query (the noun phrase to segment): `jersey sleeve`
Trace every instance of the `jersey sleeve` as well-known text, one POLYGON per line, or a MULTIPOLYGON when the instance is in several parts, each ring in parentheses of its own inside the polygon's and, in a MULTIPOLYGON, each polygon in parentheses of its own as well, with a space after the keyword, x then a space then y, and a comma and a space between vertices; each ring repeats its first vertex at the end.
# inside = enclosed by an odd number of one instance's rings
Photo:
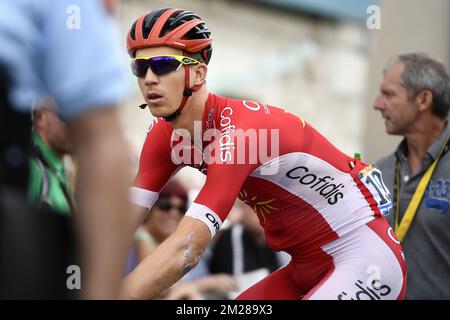
POLYGON ((151 208, 156 200, 160 191, 165 185, 172 175, 174 175, 182 166, 173 162, 171 156, 171 138, 173 130, 170 124, 160 119, 155 119, 151 125, 148 133, 141 153, 138 172, 136 177, 130 190, 132 202, 143 207, 151 208))
POLYGON ((256 166, 247 164, 216 164, 209 167, 205 184, 196 199, 187 212, 186 215, 204 222, 208 227, 211 233, 211 238, 215 235, 228 215, 235 201, 242 186, 247 178, 256 166))

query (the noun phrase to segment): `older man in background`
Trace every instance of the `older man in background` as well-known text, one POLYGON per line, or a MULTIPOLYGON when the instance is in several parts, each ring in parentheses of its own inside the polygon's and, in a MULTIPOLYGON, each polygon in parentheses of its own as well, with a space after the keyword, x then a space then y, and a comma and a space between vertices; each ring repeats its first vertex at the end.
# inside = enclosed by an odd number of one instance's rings
POLYGON ((399 54, 384 70, 379 93, 374 102, 374 108, 379 111, 384 119, 387 133, 393 135, 400 135, 404 138, 395 151, 377 162, 377 166, 382 170, 384 181, 394 197, 394 205, 387 217, 403 246, 408 272, 408 284, 406 294, 407 299, 450 299, 450 154, 448 150, 450 131, 448 123, 448 115, 450 104, 450 81, 448 73, 442 63, 422 53, 399 54))

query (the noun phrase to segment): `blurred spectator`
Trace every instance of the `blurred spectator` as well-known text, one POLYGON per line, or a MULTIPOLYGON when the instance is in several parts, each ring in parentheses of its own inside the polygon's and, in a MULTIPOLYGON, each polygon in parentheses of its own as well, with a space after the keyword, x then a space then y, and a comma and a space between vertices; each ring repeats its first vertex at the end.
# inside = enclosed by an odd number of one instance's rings
POLYGON ((257 216, 250 207, 240 201, 237 200, 230 214, 240 217, 240 221, 233 224, 227 229, 221 230, 212 244, 211 253, 209 259, 209 269, 211 274, 224 273, 233 275, 237 277, 239 285, 239 289, 231 294, 230 298, 234 298, 240 293, 272 272, 284 265, 283 260, 273 251, 268 246, 265 239, 264 230, 261 226, 257 216))
MULTIPOLYGON (((171 180, 160 193, 159 197, 143 224, 138 230, 135 235, 135 246, 137 262, 139 263, 154 251, 154 249, 170 236, 176 229, 187 209, 188 199, 188 194, 184 187, 177 181, 171 180)), ((193 279, 192 277, 188 280, 183 278, 175 285, 168 289, 164 295, 159 298, 173 299, 194 300, 201 299, 212 296, 216 298, 226 298, 229 293, 237 288, 234 278, 225 274, 219 274, 212 276, 204 273, 193 279)), ((198 265, 196 268, 202 266, 198 265)))
POLYGON ((173 233, 176 229, 187 208, 187 200, 188 202, 187 192, 181 184, 175 181, 173 181, 168 183, 160 194, 159 198, 152 209, 141 227, 137 231, 135 236, 137 252, 137 258, 139 262, 147 256, 161 243, 173 233))
POLYGON ((79 243, 81 252, 82 298, 116 298, 127 246, 130 209, 128 200, 125 144, 118 117, 117 104, 127 93, 125 74, 121 66, 120 51, 111 14, 114 8, 115 1, 101 0, 17 0, 0 2, 0 69, 6 73, 1 77, 2 83, 1 111, 2 115, 0 159, 1 185, 0 239, 1 251, 0 296, 8 298, 65 298, 69 289, 66 285, 68 262, 58 256, 64 251, 63 240, 70 231, 67 221, 56 215, 50 216, 43 212, 36 214, 24 206, 23 201, 26 185, 26 175, 27 157, 24 150, 28 150, 29 124, 26 120, 32 104, 43 96, 51 96, 58 106, 61 117, 67 121, 74 143, 78 163, 77 190, 79 209, 74 216, 78 227, 79 243))
POLYGON ((66 124, 61 120, 57 114, 57 107, 49 96, 32 111, 33 126, 30 167, 30 186, 28 192, 29 199, 38 206, 48 206, 57 212, 66 215, 74 211, 75 205, 71 185, 67 176, 63 158, 73 152, 73 145, 66 124))
POLYGON ((384 69, 384 77, 380 86, 380 92, 374 103, 374 108, 380 111, 385 122, 387 134, 404 136, 403 140, 394 152, 378 161, 377 165, 383 172, 384 181, 394 198, 394 213, 387 216, 403 246, 408 272, 406 299, 450 299, 450 218, 450 156, 448 145, 450 134, 447 117, 450 105, 450 78, 443 64, 422 53, 411 53, 397 56, 395 60, 384 69))

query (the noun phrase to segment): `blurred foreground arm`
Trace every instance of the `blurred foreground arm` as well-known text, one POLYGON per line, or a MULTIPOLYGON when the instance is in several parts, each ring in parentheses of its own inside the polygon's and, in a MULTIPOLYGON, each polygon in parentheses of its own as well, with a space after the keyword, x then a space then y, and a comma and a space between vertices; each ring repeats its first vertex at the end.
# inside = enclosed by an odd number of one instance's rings
POLYGON ((77 192, 79 209, 75 216, 79 234, 82 263, 82 298, 95 299, 111 299, 116 298, 125 263, 126 249, 131 239, 129 215, 131 207, 129 203, 127 183, 129 182, 127 160, 125 152, 126 146, 119 123, 117 108, 103 108, 88 113, 77 119, 70 122, 69 126, 75 142, 77 160, 79 166, 77 192))

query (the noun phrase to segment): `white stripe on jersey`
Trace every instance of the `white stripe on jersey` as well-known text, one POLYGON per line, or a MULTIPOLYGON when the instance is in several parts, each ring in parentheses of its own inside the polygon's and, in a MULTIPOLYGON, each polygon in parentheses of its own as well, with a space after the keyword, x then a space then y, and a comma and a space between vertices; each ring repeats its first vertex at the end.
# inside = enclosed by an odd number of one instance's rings
POLYGON ((251 176, 263 179, 273 183, 301 199, 313 207, 327 222, 332 230, 340 236, 360 226, 365 224, 373 219, 373 213, 369 205, 350 174, 339 170, 330 164, 323 160, 306 153, 299 152, 295 152, 280 156, 264 164, 252 172, 251 176))
POLYGON ((158 193, 156 192, 151 191, 135 187, 130 187, 129 189, 131 202, 140 206, 151 209, 156 201, 158 197, 158 193))
POLYGON ((186 216, 189 216, 193 218, 201 221, 206 224, 209 229, 211 233, 211 238, 215 237, 214 236, 220 228, 222 224, 221 220, 217 214, 209 208, 203 205, 194 202, 187 211, 186 216))

